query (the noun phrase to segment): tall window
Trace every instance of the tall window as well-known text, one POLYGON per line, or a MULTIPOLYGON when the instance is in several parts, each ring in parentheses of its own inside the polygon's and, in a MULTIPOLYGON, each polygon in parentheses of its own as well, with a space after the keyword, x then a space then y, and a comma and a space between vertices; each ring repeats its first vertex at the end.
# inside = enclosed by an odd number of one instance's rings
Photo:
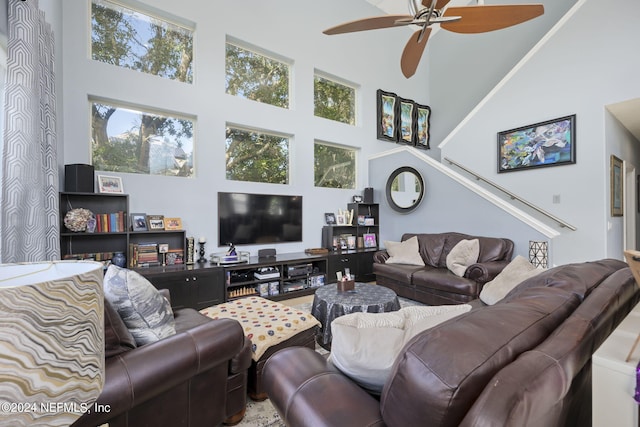
POLYGON ((226 46, 226 93, 248 99, 284 108, 289 108, 290 100, 289 90, 290 67, 288 63, 240 46, 234 42, 227 41, 226 46))
POLYGON ((345 189, 356 189, 356 149, 323 143, 316 141, 314 145, 314 182, 316 187, 338 188, 345 189))
POLYGON ((226 178, 230 180, 281 184, 289 184, 289 136, 265 133, 231 126, 227 126, 226 133, 226 178))
POLYGON ((92 0, 91 21, 92 36, 91 51, 92 59, 114 65, 139 71, 182 82, 193 83, 193 29, 185 26, 143 13, 106 0, 92 0))
POLYGON ((340 83, 334 80, 316 73, 314 80, 314 112, 315 116, 321 117, 355 126, 356 120, 356 91, 355 87, 340 83))
POLYGON ((193 121, 187 118, 171 117, 160 114, 132 109, 111 103, 93 102, 90 104, 92 121, 91 145, 92 149, 92 163, 97 170, 146 174, 190 177, 193 173, 193 121))

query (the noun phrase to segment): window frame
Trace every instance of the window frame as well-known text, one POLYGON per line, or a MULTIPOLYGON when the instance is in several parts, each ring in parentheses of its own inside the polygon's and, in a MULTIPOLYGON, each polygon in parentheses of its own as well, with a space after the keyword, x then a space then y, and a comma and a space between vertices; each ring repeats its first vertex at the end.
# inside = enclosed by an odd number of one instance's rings
POLYGON ((224 61, 224 65, 225 69, 224 74, 225 84, 224 93, 231 96, 265 105, 284 109, 290 111, 294 109, 294 83, 293 78, 295 61, 284 56, 258 46, 241 40, 230 35, 227 35, 225 40, 224 49, 225 54, 224 61), (285 107, 251 99, 246 97, 232 94, 227 91, 226 83, 227 75, 227 58, 226 54, 227 50, 227 45, 231 45, 235 47, 283 64, 287 66, 287 106, 285 107))
POLYGON ((162 9, 158 8, 133 0, 90 0, 88 11, 88 50, 87 55, 89 60, 125 69, 142 73, 146 75, 154 76, 171 81, 193 85, 196 81, 196 40, 197 36, 196 23, 181 17, 169 13, 162 9), (138 69, 120 66, 101 61, 93 58, 93 13, 92 11, 94 3, 101 4, 109 4, 132 11, 136 15, 142 15, 151 21, 156 20, 190 33, 192 46, 191 73, 191 81, 183 81, 167 77, 146 72, 138 69))
POLYGON ((174 120, 189 120, 192 124, 191 147, 191 172, 188 176, 178 175, 156 174, 151 173, 124 171, 115 171, 103 169, 96 169, 107 172, 114 172, 129 173, 142 176, 157 177, 194 178, 197 176, 196 161, 197 163, 196 149, 197 145, 196 141, 198 132, 197 127, 197 117, 174 111, 164 110, 143 105, 131 103, 124 101, 88 95, 87 102, 89 129, 88 141, 89 145, 89 160, 92 165, 94 164, 93 129, 93 119, 92 110, 93 104, 102 104, 140 114, 145 114, 155 115, 174 120))
POLYGON ((232 179, 228 177, 228 173, 226 161, 227 149, 227 138, 225 134, 224 154, 225 158, 224 171, 225 181, 239 182, 253 184, 286 185, 291 185, 293 176, 293 145, 294 135, 282 132, 249 126, 231 122, 225 122, 225 133, 227 128, 233 128, 233 129, 250 133, 256 133, 278 138, 282 138, 287 140, 287 162, 286 166, 287 170, 286 182, 282 183, 274 182, 256 181, 232 179))
POLYGON ((360 114, 360 98, 361 86, 358 84, 347 80, 326 72, 314 68, 313 79, 313 105, 314 117, 316 117, 356 127, 360 125, 361 121, 360 114), (335 120, 321 116, 316 115, 315 100, 315 86, 316 78, 320 78, 345 87, 353 89, 354 93, 353 106, 354 114, 354 124, 335 120))
POLYGON ((354 190, 358 188, 359 162, 360 153, 361 149, 360 147, 351 146, 347 145, 330 142, 316 138, 313 142, 314 142, 313 149, 313 184, 314 188, 324 189, 343 190, 354 190), (338 188, 334 187, 318 186, 315 181, 316 167, 316 162, 315 151, 316 145, 321 145, 353 152, 354 154, 354 169, 353 178, 354 176, 353 188, 346 188, 342 187, 338 188))

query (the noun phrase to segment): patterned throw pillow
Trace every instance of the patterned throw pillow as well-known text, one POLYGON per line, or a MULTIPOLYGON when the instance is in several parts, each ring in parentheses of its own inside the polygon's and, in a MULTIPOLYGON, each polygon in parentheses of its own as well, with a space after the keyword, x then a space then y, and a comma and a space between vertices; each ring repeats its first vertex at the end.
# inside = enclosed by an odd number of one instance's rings
POLYGON ((147 279, 134 271, 110 265, 104 277, 104 290, 105 296, 116 310, 135 339, 137 345, 139 346, 154 342, 175 334, 175 321, 170 304, 147 279))

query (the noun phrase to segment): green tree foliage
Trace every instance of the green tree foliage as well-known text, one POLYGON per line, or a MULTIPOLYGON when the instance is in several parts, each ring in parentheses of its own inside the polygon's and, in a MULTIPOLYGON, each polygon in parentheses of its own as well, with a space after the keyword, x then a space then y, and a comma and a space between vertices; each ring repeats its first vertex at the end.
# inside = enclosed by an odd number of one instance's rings
POLYGON ((284 108, 289 108, 289 65, 287 64, 231 44, 227 42, 226 47, 226 93, 236 96, 284 108))
MULTIPOLYGON (((190 31, 164 21, 145 16, 132 10, 101 0, 97 0, 92 3, 92 58, 99 61, 187 83, 192 83, 193 39, 190 31)), ((95 103, 92 106, 92 154, 94 166, 101 170, 122 171, 137 173, 150 173, 150 142, 155 138, 164 139, 167 135, 178 138, 182 137, 190 139, 193 137, 193 123, 189 120, 174 119, 158 115, 142 113, 137 129, 126 136, 110 136, 107 132, 109 121, 118 108, 95 103)), ((190 175, 190 168, 179 167, 179 175, 190 175)))
POLYGON ((230 127, 226 128, 226 177, 231 180, 283 184, 289 184, 289 141, 287 137, 256 132, 230 127))
POLYGON ((314 150, 314 182, 316 187, 338 188, 345 189, 355 189, 356 161, 355 163, 356 153, 354 149, 344 148, 319 143, 315 143, 314 150))
POLYGON ((322 77, 316 76, 314 79, 314 112, 315 116, 321 117, 355 126, 355 88, 338 83, 322 77))

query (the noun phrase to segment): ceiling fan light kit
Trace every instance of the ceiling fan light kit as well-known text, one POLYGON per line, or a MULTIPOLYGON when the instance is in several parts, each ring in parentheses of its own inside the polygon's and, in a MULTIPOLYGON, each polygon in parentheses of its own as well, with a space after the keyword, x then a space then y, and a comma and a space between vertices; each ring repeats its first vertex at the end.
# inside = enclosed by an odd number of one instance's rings
POLYGON ((412 15, 387 15, 361 19, 341 24, 323 31, 324 34, 331 35, 409 25, 417 25, 422 27, 411 36, 403 51, 401 59, 401 69, 404 76, 408 78, 414 75, 426 46, 431 30, 431 25, 440 24, 441 28, 448 31, 465 34, 483 33, 498 30, 522 23, 540 16, 544 13, 544 5, 538 4, 485 5, 483 0, 478 0, 478 5, 466 6, 453 6, 443 10, 450 0, 409 0, 409 10, 412 15))

